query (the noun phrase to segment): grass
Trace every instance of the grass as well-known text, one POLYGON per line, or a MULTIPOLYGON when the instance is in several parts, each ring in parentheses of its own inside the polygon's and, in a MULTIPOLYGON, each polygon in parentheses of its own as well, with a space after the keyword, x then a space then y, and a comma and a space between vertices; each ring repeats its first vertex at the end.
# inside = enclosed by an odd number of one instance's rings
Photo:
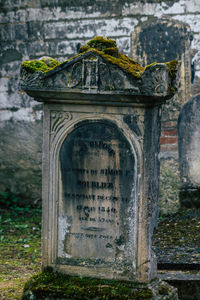
POLYGON ((152 292, 145 283, 132 282, 128 281, 116 280, 93 278, 85 277, 71 276, 64 274, 54 272, 49 268, 37 275, 33 276, 31 280, 26 284, 25 293, 23 299, 30 299, 30 294, 35 296, 36 299, 73 299, 86 300, 90 299, 121 300, 129 299, 140 300, 152 300, 152 292))
POLYGON ((7 210, 0 210, 0 299, 21 299, 24 285, 27 280, 34 274, 40 272, 41 258, 41 210, 36 209, 27 211, 22 209, 18 211, 14 210, 7 210))

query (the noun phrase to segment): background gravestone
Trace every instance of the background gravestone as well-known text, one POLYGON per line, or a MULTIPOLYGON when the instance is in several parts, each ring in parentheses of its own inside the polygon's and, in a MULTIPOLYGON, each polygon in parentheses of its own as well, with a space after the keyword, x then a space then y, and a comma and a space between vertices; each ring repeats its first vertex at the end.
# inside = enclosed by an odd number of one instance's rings
POLYGON ((155 62, 169 61, 173 59, 178 59, 181 65, 180 70, 180 86, 178 91, 174 97, 163 107, 161 123, 162 121, 160 144, 161 144, 160 155, 161 160, 160 189, 159 205, 161 214, 175 213, 179 207, 179 182, 180 182, 178 166, 178 148, 177 123, 179 112, 182 106, 191 96, 191 85, 192 81, 191 66, 191 52, 190 47, 192 36, 189 26, 181 22, 168 18, 159 19, 153 18, 136 27, 132 35, 132 56, 142 65, 150 64, 155 62))
POLYGON ((181 179, 181 183, 180 200, 182 205, 188 207, 197 206, 199 209, 200 205, 200 95, 197 95, 189 100, 183 107, 180 113, 178 122, 179 154, 179 164, 181 179))

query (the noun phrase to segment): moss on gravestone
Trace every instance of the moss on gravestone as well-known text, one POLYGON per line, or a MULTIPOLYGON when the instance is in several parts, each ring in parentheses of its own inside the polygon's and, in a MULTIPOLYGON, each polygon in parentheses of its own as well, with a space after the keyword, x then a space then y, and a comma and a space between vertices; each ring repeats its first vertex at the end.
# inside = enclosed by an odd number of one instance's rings
POLYGON ((158 279, 153 280, 149 283, 145 283, 121 280, 101 279, 86 277, 71 276, 52 271, 54 270, 48 267, 42 272, 32 277, 25 285, 22 300, 41 300, 39 299, 54 300, 60 299, 64 300, 75 299, 84 300, 89 299, 98 300, 102 299, 106 300, 115 299, 123 300, 127 299, 132 300, 178 300, 177 289, 165 282, 158 279))
POLYGON ((53 299, 97 299, 137 299, 143 299, 148 300, 152 299, 152 291, 148 288, 147 284, 142 284, 137 282, 123 281, 118 281, 105 279, 87 278, 76 277, 54 272, 48 268, 47 270, 38 274, 34 276, 25 284, 22 300, 33 299, 53 299))
POLYGON ((22 68, 26 70, 27 72, 32 73, 37 72, 35 71, 40 71, 44 73, 45 73, 53 69, 59 65, 60 63, 56 60, 50 57, 45 57, 38 60, 24 61, 22 64, 22 68))
MULTIPOLYGON (((107 61, 117 66, 125 72, 129 74, 135 78, 135 79, 139 79, 145 70, 153 65, 155 65, 158 63, 154 63, 148 66, 143 67, 138 63, 124 54, 120 53, 116 45, 116 41, 101 36, 97 36, 86 44, 81 47, 79 53, 68 60, 61 63, 61 64, 55 60, 49 57, 51 63, 49 64, 43 59, 30 61, 26 61, 22 63, 22 68, 24 68, 27 72, 32 73, 39 71, 45 73, 51 70, 60 65, 64 64, 68 61, 71 61, 89 51, 97 54, 107 61)), ((174 60, 165 64, 168 66, 169 74, 172 80, 176 75, 178 61, 174 60)))
POLYGON ((116 41, 108 38, 105 38, 101 36, 98 36, 88 42, 87 44, 90 48, 94 48, 102 51, 103 50, 107 48, 116 47, 116 41))

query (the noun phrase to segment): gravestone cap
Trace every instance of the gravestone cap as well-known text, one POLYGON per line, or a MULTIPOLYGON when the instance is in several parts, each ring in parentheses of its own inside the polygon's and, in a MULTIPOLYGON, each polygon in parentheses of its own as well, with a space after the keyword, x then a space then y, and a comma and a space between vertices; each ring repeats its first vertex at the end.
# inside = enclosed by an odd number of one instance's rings
POLYGON ((175 60, 167 63, 156 63, 143 67, 132 59, 119 52, 115 41, 101 37, 96 37, 80 48, 80 53, 68 60, 60 63, 49 57, 43 57, 39 60, 27 61, 23 62, 21 68, 21 78, 20 85, 22 90, 26 91, 29 95, 44 101, 49 98, 60 99, 68 99, 85 100, 83 99, 109 100, 113 101, 113 95, 115 95, 115 102, 124 102, 122 95, 127 96, 125 101, 135 102, 143 102, 152 103, 161 102, 172 97, 177 88, 177 75, 178 61, 175 60))

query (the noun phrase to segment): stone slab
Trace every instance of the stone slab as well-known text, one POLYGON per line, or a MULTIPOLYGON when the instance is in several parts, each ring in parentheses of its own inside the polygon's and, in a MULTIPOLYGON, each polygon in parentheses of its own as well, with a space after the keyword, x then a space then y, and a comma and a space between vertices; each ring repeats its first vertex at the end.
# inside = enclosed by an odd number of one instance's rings
POLYGON ((196 95, 196 96, 190 99, 183 107, 180 113, 178 123, 179 154, 179 165, 181 180, 181 187, 180 198, 182 205, 189 207, 194 206, 200 207, 200 199, 199 195, 200 185, 200 157, 199 152, 200 142, 200 121, 199 117, 200 111, 200 95, 196 95))

